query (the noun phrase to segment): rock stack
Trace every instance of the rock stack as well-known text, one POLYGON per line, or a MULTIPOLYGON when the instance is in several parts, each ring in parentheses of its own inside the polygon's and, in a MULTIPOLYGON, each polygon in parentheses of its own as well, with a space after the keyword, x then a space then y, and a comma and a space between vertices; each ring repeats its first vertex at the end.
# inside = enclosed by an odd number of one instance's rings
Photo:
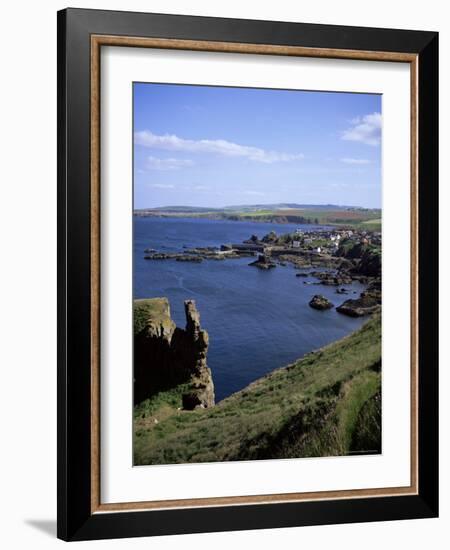
POLYGON ((191 378, 191 390, 182 396, 183 408, 188 409, 193 409, 197 407, 206 408, 214 406, 214 387, 211 372, 207 365, 207 352, 209 344, 209 337, 207 332, 201 329, 200 322, 200 315, 193 300, 185 300, 186 328, 185 332, 189 342, 192 342, 192 357, 190 362, 191 378))
POLYGON ((312 299, 310 300, 309 305, 311 307, 315 309, 321 310, 325 310, 333 308, 334 306, 327 298, 322 295, 314 295, 312 299))
POLYGON ((169 304, 167 298, 155 298, 144 300, 136 300, 134 304, 134 403, 138 403, 161 391, 167 390, 182 384, 188 388, 182 399, 184 409, 193 409, 197 407, 206 408, 214 405, 214 387, 211 372, 207 365, 207 353, 209 341, 208 333, 200 327, 200 315, 193 300, 185 301, 186 329, 177 328, 171 317, 169 304))

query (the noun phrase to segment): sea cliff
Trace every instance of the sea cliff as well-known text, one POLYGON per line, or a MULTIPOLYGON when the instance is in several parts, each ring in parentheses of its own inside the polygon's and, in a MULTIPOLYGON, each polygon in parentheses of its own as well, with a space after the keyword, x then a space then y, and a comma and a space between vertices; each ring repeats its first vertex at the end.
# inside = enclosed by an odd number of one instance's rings
POLYGON ((214 405, 214 387, 211 372, 207 365, 206 359, 209 342, 208 333, 200 327, 200 316, 193 300, 185 300, 186 329, 178 328, 171 318, 168 298, 154 298, 134 301, 134 403, 137 404, 162 392, 178 390, 180 394, 183 408, 189 410, 199 407, 206 408, 214 405))

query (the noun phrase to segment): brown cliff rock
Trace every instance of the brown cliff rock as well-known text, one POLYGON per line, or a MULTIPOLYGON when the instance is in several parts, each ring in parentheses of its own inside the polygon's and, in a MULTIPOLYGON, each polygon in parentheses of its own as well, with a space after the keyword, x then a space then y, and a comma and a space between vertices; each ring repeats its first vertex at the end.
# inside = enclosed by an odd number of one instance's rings
POLYGON ((186 383, 188 390, 183 397, 183 408, 192 409, 198 406, 206 408, 214 405, 214 387, 211 372, 207 365, 207 353, 209 341, 208 333, 201 329, 200 316, 193 300, 185 301, 186 329, 177 328, 171 317, 169 303, 166 297, 134 301, 134 400, 136 404, 160 392, 186 383))

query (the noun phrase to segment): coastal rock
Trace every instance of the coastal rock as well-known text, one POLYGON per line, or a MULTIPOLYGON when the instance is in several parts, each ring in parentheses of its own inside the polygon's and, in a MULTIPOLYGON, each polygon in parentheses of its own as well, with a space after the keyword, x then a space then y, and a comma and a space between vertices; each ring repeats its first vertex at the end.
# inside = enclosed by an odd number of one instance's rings
POLYGON ((291 263, 296 269, 300 269, 309 268, 312 266, 310 259, 306 256, 300 254, 300 251, 297 256, 297 254, 277 254, 277 251, 272 250, 271 253, 272 256, 278 256, 279 261, 287 262, 291 263))
POLYGON ((219 248, 211 246, 208 246, 204 247, 187 248, 185 253, 192 254, 200 254, 217 253, 219 248))
POLYGON ((338 265, 338 269, 352 269, 354 266, 353 262, 351 260, 344 258, 340 258, 338 265))
POLYGON ((177 254, 171 253, 165 253, 157 252, 155 253, 150 253, 144 256, 145 261, 146 260, 158 260, 175 259, 177 256, 177 254))
POLYGON ((352 273, 356 275, 363 275, 367 277, 381 277, 381 248, 379 245, 369 244, 365 238, 357 242, 353 242, 347 239, 342 242, 336 254, 337 255, 353 262, 352 273))
POLYGON ((374 296, 370 293, 366 292, 362 292, 359 298, 355 299, 349 299, 336 308, 337 312, 353 317, 358 317, 368 315, 374 313, 380 309, 380 301, 374 296))
POLYGON ((381 271, 382 267, 381 260, 381 249, 370 249, 370 248, 364 252, 359 263, 355 269, 356 273, 364 275, 368 277, 381 277, 381 271))
POLYGON ((157 252, 155 253, 150 253, 145 255, 144 258, 146 260, 174 260, 182 262, 192 262, 199 263, 203 261, 203 256, 195 254, 177 253, 169 253, 157 252))
POLYGON ((201 331, 200 326, 200 316, 195 304, 194 300, 186 300, 184 303, 185 308, 186 324, 186 332, 193 336, 194 340, 197 340, 201 331))
POLYGON ((270 258, 265 255, 260 254, 259 256, 258 254, 258 259, 253 262, 250 263, 249 266, 253 266, 257 267, 261 269, 270 269, 276 267, 276 265, 270 258))
POLYGON ((187 300, 185 303, 186 325, 185 331, 187 335, 193 343, 193 352, 191 366, 191 390, 182 396, 183 408, 190 410, 197 407, 207 408, 214 406, 214 387, 211 372, 207 365, 206 357, 209 344, 209 336, 207 332, 201 329, 200 322, 200 315, 193 300, 187 300))
POLYGON ((381 305, 382 295, 381 278, 377 279, 375 279, 371 280, 368 286, 365 291, 365 293, 369 295, 375 299, 381 305))
POLYGON ((309 303, 309 306, 315 309, 320 310, 325 310, 333 308, 334 306, 327 298, 322 295, 315 295, 311 300, 309 303))
POLYGON ((175 260, 181 262, 189 262, 200 263, 204 260, 201 256, 195 255, 180 255, 175 258, 175 260))
POLYGON ((260 243, 259 237, 257 235, 253 234, 250 238, 244 241, 242 241, 246 244, 256 244, 260 243))
POLYGON ((169 304, 167 298, 155 298, 144 300, 135 300, 134 305, 134 402, 138 403, 161 391, 167 390, 182 384, 187 386, 186 397, 182 397, 183 407, 190 410, 198 406, 205 408, 214 406, 215 401, 213 380, 211 372, 207 365, 207 354, 209 343, 208 333, 201 328, 199 313, 193 300, 185 300, 186 328, 182 329, 177 327, 171 318, 169 304))
POLYGON ((271 231, 261 239, 262 242, 267 243, 274 243, 278 241, 278 237, 276 233, 273 231, 271 231))
POLYGON ((319 279, 321 284, 329 286, 339 286, 352 283, 352 278, 348 274, 344 272, 339 272, 333 273, 328 271, 326 272, 315 272, 310 274, 319 279))

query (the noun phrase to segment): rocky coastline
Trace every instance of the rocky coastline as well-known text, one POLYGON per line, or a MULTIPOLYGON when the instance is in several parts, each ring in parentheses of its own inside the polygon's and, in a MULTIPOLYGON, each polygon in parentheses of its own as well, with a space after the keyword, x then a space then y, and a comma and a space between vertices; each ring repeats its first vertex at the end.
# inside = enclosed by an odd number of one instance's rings
POLYGON ((305 279, 302 284, 332 286, 336 287, 336 294, 346 294, 350 291, 344 287, 356 281, 368 286, 357 298, 346 300, 335 308, 338 313, 354 317, 369 315, 381 309, 381 236, 379 232, 351 229, 321 229, 307 232, 299 231, 278 235, 273 231, 260 238, 254 234, 241 243, 226 243, 218 247, 204 247, 190 248, 185 246, 179 252, 163 252, 148 247, 144 252, 144 259, 153 261, 170 260, 200 264, 205 261, 223 261, 250 257, 257 258, 247 265, 264 270, 270 270, 290 264, 297 270, 296 276, 305 279))

